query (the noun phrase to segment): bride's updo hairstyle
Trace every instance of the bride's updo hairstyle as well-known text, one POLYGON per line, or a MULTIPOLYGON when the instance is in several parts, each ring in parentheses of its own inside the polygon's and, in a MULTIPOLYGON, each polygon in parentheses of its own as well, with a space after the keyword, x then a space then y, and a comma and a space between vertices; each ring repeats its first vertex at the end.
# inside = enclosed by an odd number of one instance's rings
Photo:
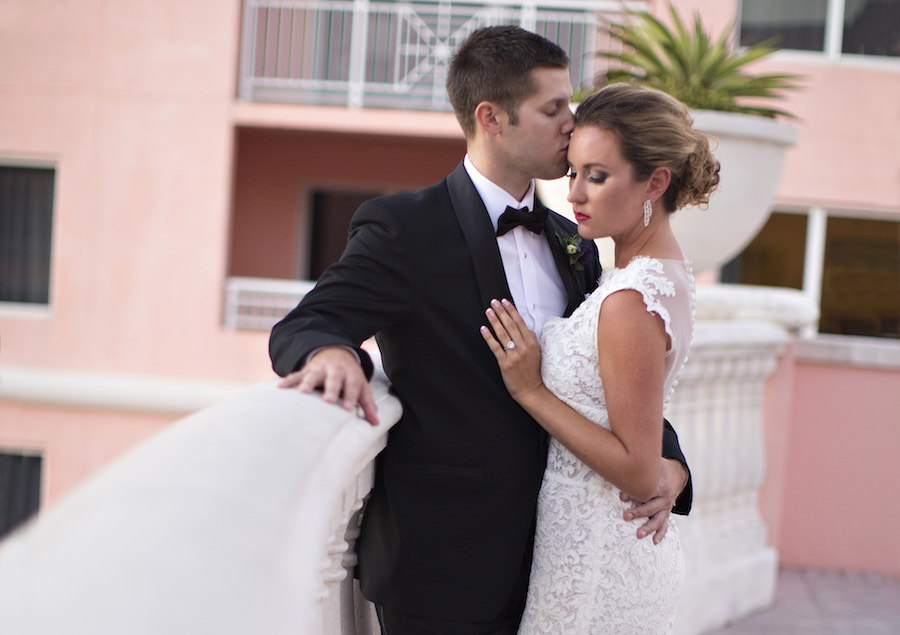
POLYGON ((687 205, 707 206, 710 195, 718 185, 720 165, 712 153, 706 136, 693 128, 693 122, 688 109, 683 103, 667 94, 650 88, 619 83, 609 85, 584 100, 578 107, 575 114, 575 127, 597 126, 611 132, 618 141, 622 155, 633 167, 635 180, 642 182, 649 178, 657 167, 667 167, 671 173, 671 182, 662 199, 666 211, 670 213, 687 205))

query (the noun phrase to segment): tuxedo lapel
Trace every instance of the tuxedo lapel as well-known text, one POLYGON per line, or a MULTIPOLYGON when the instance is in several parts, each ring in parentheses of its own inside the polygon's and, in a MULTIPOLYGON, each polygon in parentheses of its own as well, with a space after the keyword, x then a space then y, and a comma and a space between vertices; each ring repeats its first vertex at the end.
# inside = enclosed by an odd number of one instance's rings
POLYGON ((452 207, 457 218, 473 262, 479 293, 485 308, 489 305, 491 299, 511 298, 493 226, 482 200, 461 163, 446 179, 452 207))
MULTIPOLYGON (((544 235, 550 247, 557 268, 567 293, 568 303, 564 315, 568 316, 584 301, 586 291, 582 277, 576 276, 573 266, 569 264, 569 259, 559 238, 572 234, 562 224, 554 213, 549 212, 545 226, 544 235)), ((543 204, 536 200, 536 207, 543 204)))

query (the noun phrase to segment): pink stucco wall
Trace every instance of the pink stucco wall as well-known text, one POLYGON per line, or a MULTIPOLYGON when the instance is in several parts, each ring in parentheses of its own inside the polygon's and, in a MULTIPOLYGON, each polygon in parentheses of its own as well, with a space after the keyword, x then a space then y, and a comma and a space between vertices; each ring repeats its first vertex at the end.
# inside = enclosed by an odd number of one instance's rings
MULTIPOLYGON (((368 112, 285 105, 244 104, 236 99, 241 0, 130 0, 126 2, 12 0, 0 12, 0 160, 56 165, 57 173, 50 308, 28 316, 0 307, 0 365, 254 383, 271 378, 264 332, 236 331, 222 327, 223 290, 229 273, 290 277, 293 230, 301 220, 303 188, 325 184, 410 189, 437 180, 460 160, 463 144, 451 116, 445 114, 368 112)), ((900 573, 893 528, 898 527, 898 372, 796 362, 790 350, 766 386, 764 427, 768 466, 759 503, 783 563, 900 573)), ((895 66, 856 61, 837 64, 785 55, 761 65, 768 70, 804 73, 804 90, 790 95, 782 106, 798 115, 798 143, 788 153, 778 201, 882 210, 893 217, 900 213, 900 116, 900 73, 895 66)), ((46 501, 55 500, 92 471, 170 422, 172 417, 0 402, 0 448, 39 449, 47 456, 46 501)), ((674 3, 684 11, 699 9, 715 32, 733 19, 736 3, 717 0, 680 0, 674 3)), ((664 11, 665 2, 653 0, 654 11, 664 11)))
POLYGON ((0 403, 0 446, 4 451, 35 452, 42 454, 43 463, 41 507, 52 505, 91 475, 142 441, 150 437, 177 418, 173 416, 113 412, 102 410, 50 407, 31 404, 0 403))
POLYGON ((792 345, 785 353, 766 385, 763 406, 763 427, 766 469, 759 497, 760 511, 769 531, 768 542, 777 549, 782 565, 857 571, 871 571, 900 576, 900 547, 891 528, 900 527, 900 508, 895 503, 900 497, 897 458, 900 447, 900 390, 900 369, 882 370, 833 364, 812 363, 798 358, 792 345))
POLYGON ((132 2, 16 2, 4 4, 0 59, 0 159, 46 162, 57 169, 50 307, 48 314, 30 319, 0 310, 3 343, 1 364, 257 381, 270 376, 263 334, 226 332, 221 328, 221 307, 226 264, 233 135, 231 112, 235 89, 240 11, 240 0, 194 0, 184 3, 143 0, 132 2))
POLYGON ((779 554, 782 563, 788 565, 871 571, 900 575, 900 546, 896 539, 896 530, 900 525, 900 479, 897 466, 900 438, 900 370, 849 369, 834 365, 813 364, 800 361, 794 372, 794 388, 781 494, 781 522, 777 525, 779 554))
POLYGON ((804 74, 803 89, 791 94, 783 106, 800 118, 795 122, 798 132, 797 144, 788 150, 778 200, 825 204, 850 208, 899 209, 900 205, 900 151, 900 116, 896 113, 900 100, 900 67, 890 68, 868 65, 811 65, 794 61, 778 63, 776 70, 804 74))

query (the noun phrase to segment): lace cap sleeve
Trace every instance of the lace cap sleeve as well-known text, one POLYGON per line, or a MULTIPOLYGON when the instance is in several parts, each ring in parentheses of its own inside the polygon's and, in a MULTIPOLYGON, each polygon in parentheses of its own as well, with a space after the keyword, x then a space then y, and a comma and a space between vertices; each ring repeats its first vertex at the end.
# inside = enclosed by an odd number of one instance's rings
POLYGON ((674 348, 676 337, 672 327, 672 323, 669 311, 664 302, 663 298, 674 298, 676 294, 676 286, 672 279, 666 275, 663 263, 658 259, 646 257, 636 257, 625 268, 612 270, 603 287, 603 298, 616 292, 624 290, 634 290, 641 293, 647 311, 659 315, 663 322, 665 330, 674 348))

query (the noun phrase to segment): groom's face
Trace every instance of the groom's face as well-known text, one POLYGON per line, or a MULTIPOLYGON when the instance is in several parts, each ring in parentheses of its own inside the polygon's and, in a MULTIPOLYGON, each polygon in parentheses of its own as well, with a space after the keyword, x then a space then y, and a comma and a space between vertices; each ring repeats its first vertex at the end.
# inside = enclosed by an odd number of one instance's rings
POLYGON ((569 105, 572 95, 572 89, 567 68, 536 68, 531 71, 533 93, 521 102, 517 110, 518 120, 515 125, 510 124, 505 130, 506 155, 520 173, 529 178, 554 179, 567 173, 567 151, 574 120, 569 105))

